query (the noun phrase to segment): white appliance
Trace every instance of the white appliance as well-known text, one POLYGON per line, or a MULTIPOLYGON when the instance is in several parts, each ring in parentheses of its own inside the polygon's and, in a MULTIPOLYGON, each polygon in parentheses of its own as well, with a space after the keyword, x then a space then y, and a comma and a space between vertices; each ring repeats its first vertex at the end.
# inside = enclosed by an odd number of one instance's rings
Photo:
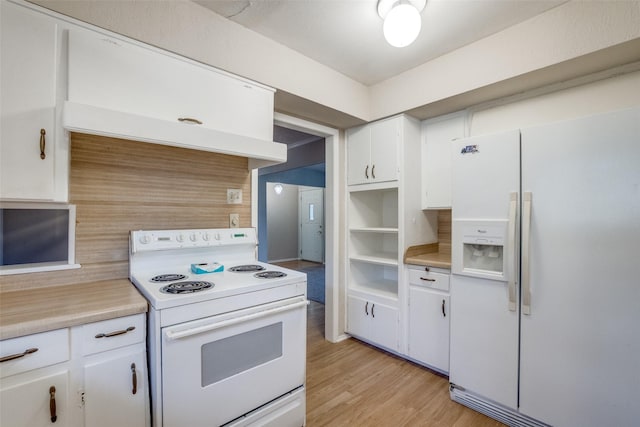
POLYGON ((257 238, 255 229, 216 229, 132 231, 130 235, 130 279, 150 303, 148 332, 149 364, 153 426, 157 427, 244 426, 268 426, 299 427, 305 424, 306 312, 306 274, 256 261, 257 238), (193 271, 224 270, 197 275, 193 271))
POLYGON ((640 108, 626 110, 521 130, 458 140, 453 143, 453 168, 450 387, 451 398, 512 426, 640 426, 640 334, 637 329, 640 324, 640 108))

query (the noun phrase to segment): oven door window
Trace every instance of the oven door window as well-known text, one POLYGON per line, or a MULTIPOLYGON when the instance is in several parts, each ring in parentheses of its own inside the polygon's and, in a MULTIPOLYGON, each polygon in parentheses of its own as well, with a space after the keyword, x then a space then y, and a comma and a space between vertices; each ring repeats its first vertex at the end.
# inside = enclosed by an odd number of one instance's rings
POLYGON ((202 387, 204 387, 266 363, 283 356, 283 322, 278 323, 262 327, 205 344, 201 348, 202 387))

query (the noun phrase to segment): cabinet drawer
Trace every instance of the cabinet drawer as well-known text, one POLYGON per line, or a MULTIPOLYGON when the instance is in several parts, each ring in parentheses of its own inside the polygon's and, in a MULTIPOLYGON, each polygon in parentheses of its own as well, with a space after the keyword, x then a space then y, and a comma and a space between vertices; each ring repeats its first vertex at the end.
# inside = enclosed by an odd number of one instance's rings
POLYGON ((145 341, 146 334, 145 317, 144 313, 137 315, 117 318, 84 325, 81 328, 80 337, 82 348, 82 354, 87 355, 109 350, 145 341))
POLYGON ((449 291, 449 276, 451 275, 432 271, 422 268, 424 269, 409 269, 409 281, 410 285, 422 286, 444 291, 449 291))
POLYGON ((60 329, 41 333, 4 340, 0 342, 0 357, 3 358, 16 355, 17 357, 0 363, 0 378, 6 377, 35 369, 60 363, 69 360, 70 351, 69 346, 69 333, 68 329, 60 329))

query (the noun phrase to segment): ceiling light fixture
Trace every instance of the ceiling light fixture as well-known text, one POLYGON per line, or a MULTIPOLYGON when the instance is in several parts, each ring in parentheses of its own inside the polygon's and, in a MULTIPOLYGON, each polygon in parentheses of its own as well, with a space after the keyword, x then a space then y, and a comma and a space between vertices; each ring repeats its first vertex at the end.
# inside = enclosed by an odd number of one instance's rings
POLYGON ((409 45, 416 39, 420 32, 421 28, 421 18, 420 14, 426 4, 426 0, 379 0, 377 7, 378 13, 384 21, 383 26, 383 31, 385 38, 389 44, 395 47, 404 47, 409 45))
POLYGON ((278 183, 274 185, 274 192, 278 195, 279 195, 283 192, 283 188, 282 184, 278 183))

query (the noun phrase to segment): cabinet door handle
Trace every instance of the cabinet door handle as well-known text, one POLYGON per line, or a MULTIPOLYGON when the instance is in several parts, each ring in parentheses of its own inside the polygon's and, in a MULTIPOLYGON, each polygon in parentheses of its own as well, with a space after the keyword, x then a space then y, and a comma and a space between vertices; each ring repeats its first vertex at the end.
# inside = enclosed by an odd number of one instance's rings
POLYGON ((435 282, 436 280, 434 279, 422 277, 419 278, 424 281, 435 282))
POLYGON ((371 309, 371 313, 372 317, 376 318, 375 317, 374 310, 375 305, 373 302, 371 309))
POLYGON ((372 176, 373 179, 377 178, 375 176, 375 165, 373 165, 372 168, 371 172, 372 176))
POLYGON ((137 392, 137 376, 135 363, 132 363, 131 365, 132 381, 132 394, 134 394, 134 396, 137 392))
POLYGON ((365 305, 365 313, 368 317, 369 314, 368 309, 368 302, 366 302, 365 305))
POLYGON ((369 176, 368 172, 369 168, 369 165, 367 165, 365 169, 365 176, 368 180, 369 176))
POLYGON ((45 138, 46 132, 44 128, 40 130, 40 139, 39 143, 40 147, 40 156, 41 160, 46 158, 45 150, 46 146, 46 142, 45 138))
POLYGON ((54 423, 57 421, 56 406, 55 394, 56 390, 54 386, 51 386, 49 390, 50 396, 50 410, 51 422, 54 423))
POLYGON ((100 338, 117 336, 120 335, 125 334, 134 330, 135 330, 135 326, 131 326, 123 330, 115 331, 107 333, 100 333, 96 335, 95 334, 95 338, 100 338))
POLYGON ((184 117, 180 117, 179 119, 178 117, 178 121, 185 123, 202 125, 203 123, 203 122, 199 120, 194 118, 184 117))
POLYGON ((442 311, 443 317, 446 317, 445 306, 445 301, 443 298, 442 303, 442 311))
POLYGON ((0 358, 0 363, 20 358, 26 356, 26 355, 34 353, 38 351, 38 348, 30 348, 21 353, 19 353, 7 356, 0 358))

